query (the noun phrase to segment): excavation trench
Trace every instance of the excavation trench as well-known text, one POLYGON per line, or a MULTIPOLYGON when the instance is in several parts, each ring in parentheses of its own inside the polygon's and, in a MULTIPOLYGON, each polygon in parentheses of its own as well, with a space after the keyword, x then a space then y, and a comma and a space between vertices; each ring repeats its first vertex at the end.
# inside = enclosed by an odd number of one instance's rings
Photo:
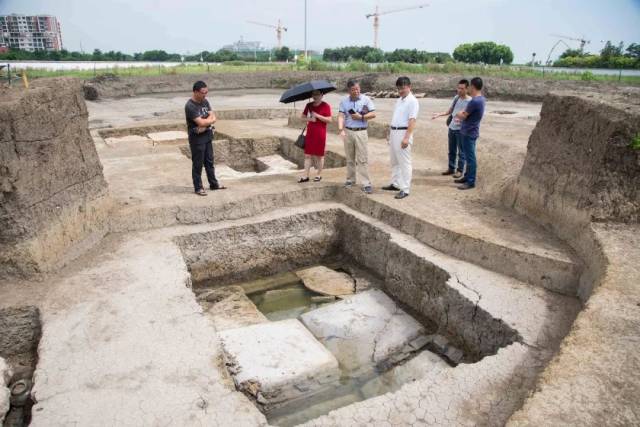
POLYGON ((440 267, 394 239, 388 232, 341 209, 324 209, 175 238, 190 269, 195 296, 220 333, 226 366, 238 390, 243 392, 265 413, 271 424, 286 426, 300 423, 346 405, 398 390, 402 385, 438 371, 443 375, 461 363, 474 363, 521 339, 517 331, 479 307, 480 296, 459 290, 466 285, 440 267))

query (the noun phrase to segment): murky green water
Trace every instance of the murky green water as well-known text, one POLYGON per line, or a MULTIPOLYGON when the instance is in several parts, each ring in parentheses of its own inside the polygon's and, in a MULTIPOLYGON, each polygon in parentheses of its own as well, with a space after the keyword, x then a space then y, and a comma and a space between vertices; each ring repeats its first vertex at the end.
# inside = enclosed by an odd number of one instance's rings
POLYGON ((274 321, 296 318, 300 315, 321 306, 323 303, 313 302, 312 297, 320 295, 308 290, 300 281, 298 283, 279 288, 256 293, 249 295, 250 299, 257 307, 269 320, 274 321))

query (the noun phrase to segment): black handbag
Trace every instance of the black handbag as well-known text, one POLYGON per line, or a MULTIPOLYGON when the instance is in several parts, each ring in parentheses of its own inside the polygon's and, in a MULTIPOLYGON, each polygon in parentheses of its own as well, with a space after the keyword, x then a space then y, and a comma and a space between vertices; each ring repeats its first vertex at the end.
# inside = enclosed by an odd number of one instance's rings
POLYGON ((304 149, 305 145, 305 137, 304 133, 306 129, 306 124, 305 126, 295 142, 295 145, 301 149, 304 149))
MULTIPOLYGON (((448 128, 451 122, 452 122, 453 116, 454 115, 450 114, 447 119, 446 121, 446 125, 448 128)), ((452 113, 454 109, 457 102, 459 98, 460 97, 456 97, 456 98, 453 103, 451 107, 452 113)))

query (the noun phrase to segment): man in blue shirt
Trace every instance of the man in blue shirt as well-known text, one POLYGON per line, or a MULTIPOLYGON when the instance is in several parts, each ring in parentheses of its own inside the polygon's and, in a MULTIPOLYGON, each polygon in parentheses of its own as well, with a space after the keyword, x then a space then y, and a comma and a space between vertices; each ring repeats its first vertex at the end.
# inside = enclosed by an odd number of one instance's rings
POLYGON ((363 191, 368 194, 372 194, 372 185, 369 178, 368 165, 368 136, 367 131, 368 121, 376 117, 374 105, 370 98, 360 93, 360 86, 358 81, 351 79, 346 83, 350 94, 339 103, 338 128, 339 134, 343 141, 347 166, 347 175, 345 187, 349 188, 356 183, 356 171, 361 181, 363 191))
POLYGON ((455 117, 462 121, 460 132, 466 163, 466 170, 463 177, 454 181, 463 185, 457 188, 461 190, 475 189, 477 163, 476 158, 476 142, 479 136, 480 123, 483 117, 486 101, 482 93, 483 82, 481 78, 475 76, 470 83, 470 94, 472 97, 465 110, 457 114, 455 117))

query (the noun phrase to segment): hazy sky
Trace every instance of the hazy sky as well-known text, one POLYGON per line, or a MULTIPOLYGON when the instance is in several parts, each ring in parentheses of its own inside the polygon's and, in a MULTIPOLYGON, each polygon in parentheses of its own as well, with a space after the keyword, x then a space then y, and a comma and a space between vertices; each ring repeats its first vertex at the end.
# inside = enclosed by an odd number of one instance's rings
MULTIPOLYGON (((538 59, 545 59, 556 39, 548 35, 554 33, 592 40, 586 50, 599 51, 603 45, 602 40, 633 42, 640 42, 640 0, 460 0, 456 1, 434 0, 308 0, 308 47, 315 50, 348 45, 373 45, 373 23, 364 17, 379 4, 381 12, 429 2, 430 7, 381 16, 380 45, 385 50, 404 48, 451 52, 459 43, 488 40, 510 45, 518 63, 527 62, 535 51, 538 59)), ((293 48, 302 48, 304 44, 304 0, 237 0, 231 1, 191 0, 0 0, 0 13, 51 14, 60 19, 65 49, 76 50, 92 51, 95 47, 104 50, 118 50, 129 53, 153 49, 184 53, 205 50, 214 51, 243 37, 247 40, 258 40, 271 47, 276 44, 275 30, 250 24, 245 21, 250 20, 276 24, 279 17, 288 29, 282 43, 293 48)), ((573 48, 578 42, 568 42, 573 48)), ((558 53, 565 47, 560 45, 558 53)))

